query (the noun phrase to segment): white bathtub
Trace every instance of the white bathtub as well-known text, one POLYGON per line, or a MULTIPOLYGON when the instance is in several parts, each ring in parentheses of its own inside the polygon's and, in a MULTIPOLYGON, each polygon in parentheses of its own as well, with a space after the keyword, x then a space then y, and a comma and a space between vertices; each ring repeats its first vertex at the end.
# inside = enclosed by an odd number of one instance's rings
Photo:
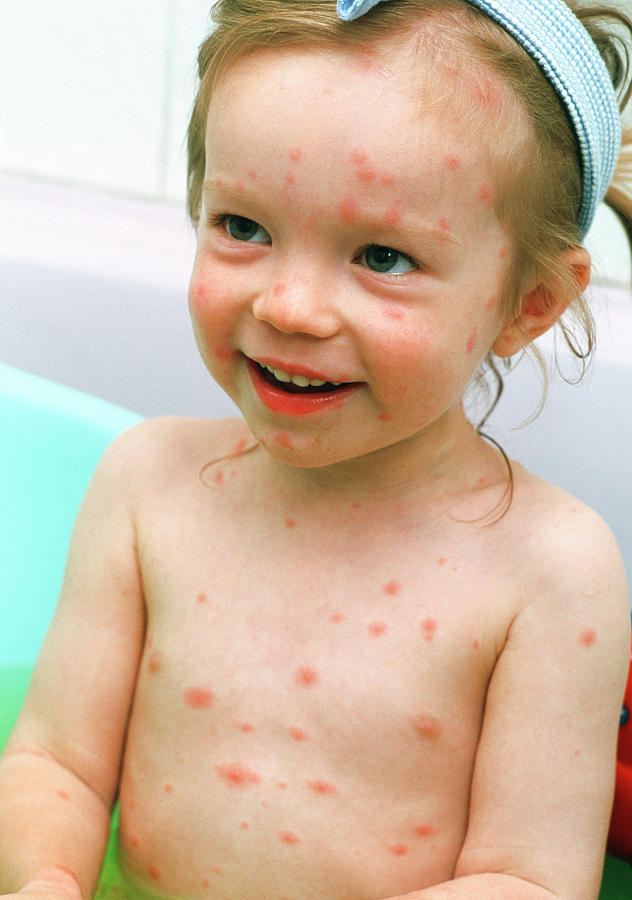
MULTIPOLYGON (((70 385, 105 398, 146 415, 175 414, 218 416, 234 414, 234 406, 211 380, 197 356, 185 305, 188 274, 194 250, 194 235, 182 212, 177 208, 4 177, 0 181, 0 289, 2 297, 2 324, 0 328, 0 361, 70 385)), ((508 378, 506 392, 487 429, 513 457, 586 501, 601 513, 617 534, 632 582, 632 296, 622 288, 601 288, 594 291, 599 337, 597 360, 585 382, 575 387, 553 379, 544 411, 530 426, 515 430, 537 404, 539 381, 529 364, 523 364, 508 378)))

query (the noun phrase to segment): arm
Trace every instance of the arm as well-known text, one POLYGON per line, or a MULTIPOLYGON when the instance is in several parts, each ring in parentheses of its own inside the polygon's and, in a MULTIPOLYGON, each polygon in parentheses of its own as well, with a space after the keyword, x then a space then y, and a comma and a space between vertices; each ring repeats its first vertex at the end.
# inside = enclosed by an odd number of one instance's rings
POLYGON ((59 604, 36 665, 24 707, 0 763, 0 892, 17 892, 30 885, 27 896, 77 898, 90 896, 98 875, 106 845, 111 808, 116 797, 122 749, 144 631, 144 606, 136 559, 133 514, 134 501, 129 489, 134 437, 124 436, 106 453, 87 492, 76 523, 59 604))
POLYGON ((547 535, 538 535, 540 551, 524 555, 534 561, 533 591, 512 622, 489 685, 483 727, 477 753, 471 793, 469 827, 452 881, 407 895, 407 900, 544 900, 595 900, 599 891, 614 784, 615 759, 619 717, 629 661, 629 613, 626 583, 620 556, 608 529, 593 513, 581 511, 572 522, 567 517, 547 535))

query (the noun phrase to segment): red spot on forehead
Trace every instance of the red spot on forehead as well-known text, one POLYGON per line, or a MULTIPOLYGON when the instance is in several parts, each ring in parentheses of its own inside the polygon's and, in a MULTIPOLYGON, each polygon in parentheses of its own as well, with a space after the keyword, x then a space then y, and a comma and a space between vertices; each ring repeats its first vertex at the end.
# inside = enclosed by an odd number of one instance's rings
POLYGON ((279 833, 279 838, 281 842, 291 846, 295 845, 300 843, 300 839, 292 832, 288 831, 283 831, 279 833))
POLYGON ((468 354, 472 353, 476 345, 478 336, 477 329, 478 328, 474 328, 467 341, 466 350, 468 354))
POLYGON ((315 669, 309 666, 301 666, 296 670, 294 679, 296 684, 303 687, 311 687, 317 685, 319 681, 319 676, 315 669))
POLYGON ((587 648, 592 647, 596 643, 597 639, 597 634, 595 630, 590 628, 581 632, 579 636, 579 640, 580 644, 587 648))
POLYGON ((214 704, 215 697, 212 691, 202 687, 193 686, 188 688, 184 692, 184 701, 190 708, 198 710, 210 708, 214 704))
POLYGON ((422 622, 421 626, 421 630, 423 638, 428 642, 432 642, 435 636, 437 628, 437 623, 435 619, 429 618, 422 622))
POLYGON ((261 778, 259 774, 239 763, 233 763, 227 765, 215 766, 215 770, 221 779, 231 786, 242 788, 255 785, 261 783, 261 778))
POLYGON ((352 196, 347 196, 340 202, 340 216, 343 222, 349 224, 354 222, 358 214, 358 205, 356 199, 352 196))
POLYGON ((387 625, 382 622, 372 622, 368 627, 368 631, 371 637, 377 638, 384 634, 387 630, 387 625))
POLYGON ((324 796, 332 796, 337 793, 335 786, 325 781, 319 780, 307 782, 308 788, 315 793, 324 796))
POLYGON ((385 223, 390 225, 395 226, 401 223, 402 219, 402 213, 397 204, 393 204, 384 214, 382 218, 385 223))
POLYGON ((398 581, 394 580, 387 583, 384 587, 384 592, 390 596, 394 596, 400 593, 401 589, 401 585, 398 581))

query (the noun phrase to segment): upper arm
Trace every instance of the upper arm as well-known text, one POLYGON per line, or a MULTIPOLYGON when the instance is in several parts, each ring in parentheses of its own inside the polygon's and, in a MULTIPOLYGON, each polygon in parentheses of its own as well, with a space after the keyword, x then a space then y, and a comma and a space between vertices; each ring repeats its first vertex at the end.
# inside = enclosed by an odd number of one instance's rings
POLYGON ((134 512, 134 492, 131 487, 138 436, 130 433, 117 440, 106 452, 90 484, 77 517, 69 551, 65 575, 58 605, 38 658, 25 704, 8 748, 10 752, 42 748, 91 787, 109 805, 115 797, 122 748, 144 633, 144 609, 141 582, 137 563, 134 512))
POLYGON ((546 887, 561 898, 594 900, 598 892, 614 785, 614 765, 621 703, 629 661, 629 612, 625 577, 618 549, 608 529, 594 514, 581 514, 578 521, 554 535, 541 561, 532 556, 540 574, 531 579, 532 592, 513 621, 489 685, 482 733, 478 748, 471 795, 469 828, 455 875, 459 876, 486 871, 511 873, 546 887))

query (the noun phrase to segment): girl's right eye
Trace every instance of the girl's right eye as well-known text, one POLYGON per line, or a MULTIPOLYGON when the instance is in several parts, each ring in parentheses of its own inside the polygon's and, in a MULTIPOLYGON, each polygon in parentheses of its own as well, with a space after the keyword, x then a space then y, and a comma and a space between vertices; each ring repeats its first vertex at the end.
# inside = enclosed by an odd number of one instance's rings
POLYGON ((245 217, 229 214, 221 217, 218 224, 222 224, 225 230, 229 236, 238 241, 256 243, 270 243, 270 237, 267 231, 255 221, 245 217))

